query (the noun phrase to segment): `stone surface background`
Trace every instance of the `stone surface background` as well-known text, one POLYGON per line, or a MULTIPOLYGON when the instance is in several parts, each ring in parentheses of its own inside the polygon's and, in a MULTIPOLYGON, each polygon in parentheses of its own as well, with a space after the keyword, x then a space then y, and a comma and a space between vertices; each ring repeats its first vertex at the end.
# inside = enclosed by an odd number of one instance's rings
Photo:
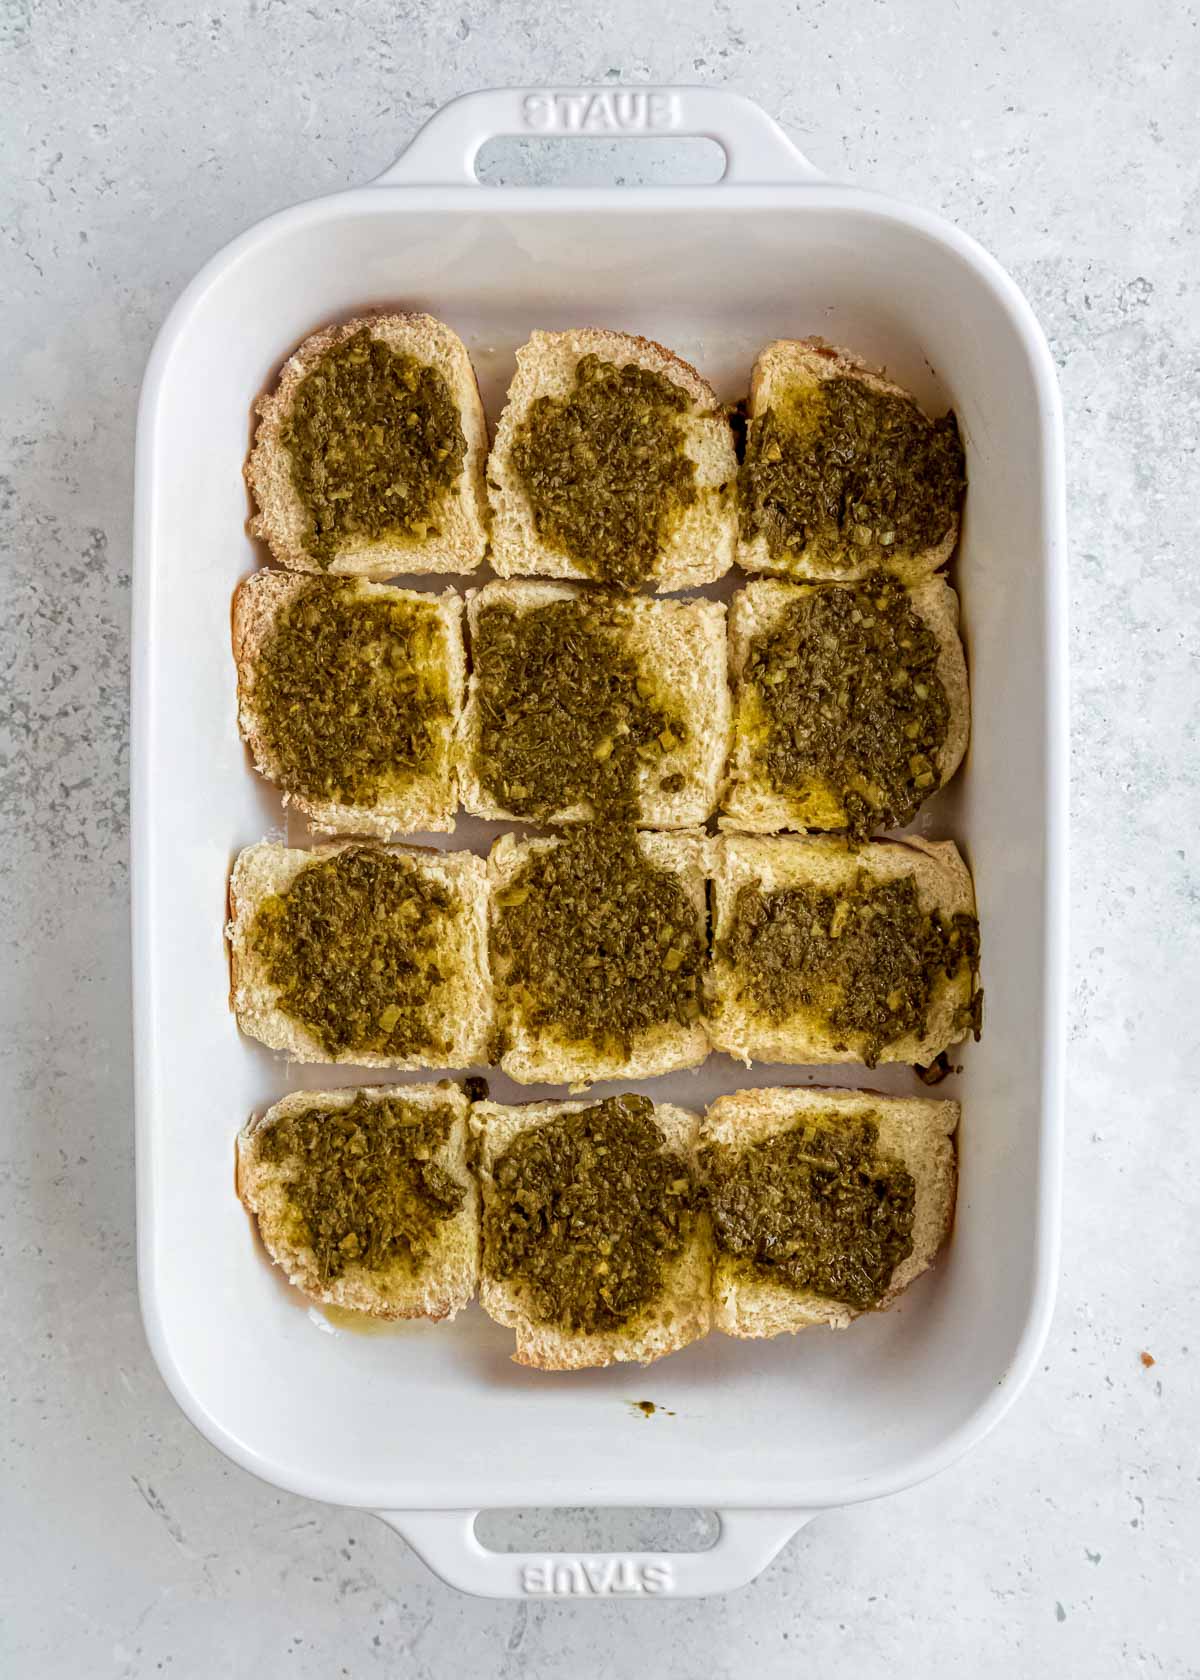
MULTIPOLYGON (((4 1672, 28 1677, 278 1675, 779 1676, 1198 1675, 1197 1116, 1194 1076, 1200 980, 1197 538, 1200 324, 1196 282, 1200 87, 1197 9, 1185 4, 768 0, 743 8, 722 0, 612 0, 599 11, 552 0, 383 0, 310 6, 271 0, 0 0, 3 272, 0 701, 0 1114, 0 1650, 4 1672), (1070 458, 1073 694, 1073 960, 1064 1266, 1059 1308, 1039 1377, 1003 1426, 955 1472, 883 1504, 824 1517, 744 1593, 705 1603, 581 1606, 487 1604, 456 1597, 374 1519, 281 1496, 227 1464, 182 1420, 149 1362, 135 1300, 132 1208, 126 758, 131 460, 137 384, 156 329, 188 276, 234 233, 276 207, 376 175, 425 116, 454 92, 488 83, 650 81, 730 84, 760 99, 828 172, 937 207, 979 237, 1015 273, 1049 331, 1065 393, 1070 458)), ((632 1537, 628 1519, 495 1518, 491 1531, 600 1546, 632 1537)), ((688 1534, 699 1518, 641 1516, 634 1527, 649 1544, 688 1534)), ((604 164, 634 180, 667 171, 664 158, 623 153, 604 164)), ((547 160, 523 155, 499 169, 543 179, 547 160)))

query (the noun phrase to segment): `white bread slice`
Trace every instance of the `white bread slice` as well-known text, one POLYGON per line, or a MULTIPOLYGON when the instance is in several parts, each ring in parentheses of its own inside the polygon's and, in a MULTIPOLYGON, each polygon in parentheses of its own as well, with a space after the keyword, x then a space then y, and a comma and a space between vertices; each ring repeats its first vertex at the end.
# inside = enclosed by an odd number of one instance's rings
POLYGON ((249 938, 255 915, 267 897, 283 894, 302 871, 362 842, 346 841, 301 850, 263 841, 241 851, 233 867, 229 890, 231 918, 227 930, 231 948, 231 1004, 242 1032, 273 1049, 284 1050, 293 1061, 411 1069, 430 1067, 470 1068, 491 1061, 493 1000, 487 946, 487 874, 485 862, 472 854, 413 847, 389 848, 411 859, 428 879, 443 886, 458 899, 459 908, 439 952, 444 979, 430 1010, 450 1042, 450 1053, 436 1059, 404 1058, 351 1050, 332 1056, 312 1033, 279 1008, 277 990, 268 981, 249 938))
POLYGON ((293 573, 263 570, 241 581, 233 597, 232 640, 238 679, 238 716, 240 730, 259 773, 273 781, 280 780, 269 737, 254 703, 257 658, 280 613, 299 596, 314 588, 353 589, 357 598, 428 603, 438 635, 434 658, 444 673, 449 693, 449 715, 440 728, 435 759, 424 773, 404 776, 373 805, 351 805, 293 791, 283 792, 283 803, 301 810, 314 832, 371 835, 381 839, 417 832, 454 832, 457 802, 454 742, 461 712, 466 675, 462 600, 452 589, 435 596, 358 579, 336 584, 293 573))
POLYGON ((425 313, 360 317, 324 328, 305 339, 285 364, 274 392, 259 399, 256 408, 260 421, 244 474, 259 510, 249 525, 250 534, 266 541, 277 563, 299 571, 327 571, 382 580, 399 574, 472 572, 482 561, 487 547, 487 511, 483 478, 488 445, 487 428, 475 375, 465 345, 449 327, 425 313), (290 456, 280 434, 300 383, 326 352, 365 328, 372 337, 438 371, 446 381, 456 406, 466 448, 462 471, 436 513, 436 532, 422 537, 398 534, 385 540, 357 536, 344 541, 327 569, 306 550, 307 514, 292 484, 290 456))
MULTIPOLYGON (((797 597, 817 588, 841 588, 839 584, 795 584, 776 579, 755 579, 733 597, 730 608, 730 666, 734 689, 733 744, 721 826, 765 834, 790 829, 835 830, 846 826, 847 816, 839 791, 817 776, 795 792, 779 792, 768 777, 762 754, 765 721, 754 688, 743 680, 751 644, 774 630, 797 597)), ((936 782, 930 793, 945 785, 959 767, 966 750, 970 725, 970 705, 966 665, 959 630, 959 603, 955 591, 938 575, 915 584, 909 591, 912 609, 931 629, 939 645, 937 672, 950 706, 947 736, 935 758, 936 782)))
MULTIPOLYGON (((812 886, 833 892, 851 889, 859 875, 881 882, 911 875, 922 912, 976 913, 972 878, 953 841, 932 842, 916 837, 851 845, 840 839, 813 837, 762 837, 725 834, 715 842, 716 860, 713 875, 713 956, 708 976, 709 1032, 713 1048, 743 1061, 817 1065, 863 1061, 862 1044, 851 1044, 815 1010, 799 1007, 785 1020, 775 1023, 742 995, 737 974, 722 949, 732 930, 737 893, 743 885, 757 885, 766 893, 794 886, 812 886)), ((928 1065, 949 1046, 966 1038, 975 978, 960 970, 952 979, 940 974, 933 990, 923 1036, 910 1032, 881 1048, 878 1061, 928 1065)))
POLYGON ((292 1093, 248 1124, 237 1139, 236 1191, 246 1207, 255 1217, 265 1248, 293 1285, 314 1301, 382 1319, 452 1318, 474 1298, 478 1284, 480 1206, 478 1189, 470 1168, 469 1103, 460 1086, 444 1081, 436 1085, 387 1086, 292 1093), (261 1155, 264 1135, 274 1124, 313 1109, 336 1110, 349 1108, 360 1094, 373 1102, 395 1097, 424 1110, 446 1105, 455 1112, 450 1137, 434 1159, 467 1191, 461 1210, 444 1221, 419 1271, 398 1262, 381 1273, 354 1262, 338 1277, 323 1283, 314 1251, 295 1230, 287 1187, 295 1173, 295 1161, 270 1162, 261 1155))
MULTIPOLYGON (((761 530, 751 539, 740 533, 736 560, 745 571, 782 573, 793 578, 832 579, 843 582, 857 580, 880 568, 912 584, 936 571, 950 558, 958 538, 959 518, 956 514, 941 541, 918 552, 895 545, 885 548, 875 545, 859 547, 848 540, 832 560, 812 542, 800 553, 774 557, 761 530)), ((776 340, 762 348, 752 370, 748 415, 749 426, 766 410, 776 405, 783 395, 837 377, 854 378, 875 392, 912 399, 911 394, 873 369, 853 352, 827 345, 819 336, 800 340, 776 340)))
MULTIPOLYGON (((879 1153, 900 1160, 915 1181, 916 1195, 911 1255, 897 1266, 877 1311, 885 1309, 916 1277, 929 1268, 950 1231, 954 1210, 957 1170, 952 1137, 959 1121, 959 1105, 955 1101, 889 1097, 869 1091, 777 1087, 722 1096, 709 1107, 701 1128, 701 1160, 709 1147, 736 1153, 765 1138, 784 1133, 806 1120, 831 1129, 848 1121, 869 1118, 877 1123, 879 1153)), ((714 1273, 714 1327, 732 1336, 746 1338, 770 1337, 822 1324, 834 1329, 845 1328, 859 1313, 853 1306, 790 1287, 717 1250, 714 1273)))
MULTIPOLYGON (((574 1043, 532 1026, 520 996, 505 984, 504 966, 492 942, 497 1024, 504 1048, 499 1063, 508 1075, 520 1084, 551 1083, 581 1088, 604 1079, 640 1079, 699 1065, 708 1054, 708 1039, 702 1020, 686 1026, 672 1021, 639 1034, 628 1057, 601 1057, 592 1046, 574 1043)), ((691 832, 659 833, 638 831, 637 846, 650 864, 677 874, 694 908, 700 933, 706 932, 706 881, 711 843, 705 835, 691 832)), ((496 895, 513 883, 526 860, 535 853, 561 845, 560 839, 548 837, 520 840, 508 833, 494 844, 488 862, 488 878, 494 926, 496 895)))
MULTIPOLYGON (((708 1215, 698 1211, 686 1246, 663 1264, 663 1290, 654 1304, 618 1330, 579 1334, 533 1320, 523 1299, 519 1282, 489 1276, 484 1266, 480 1280, 480 1304, 493 1320, 516 1331, 515 1363, 545 1370, 571 1370, 626 1362, 649 1363, 707 1335, 711 1326, 712 1245, 708 1215)), ((510 1106, 484 1101, 473 1106, 471 1125, 480 1140, 478 1166, 484 1217, 495 1193, 493 1170, 497 1161, 520 1132, 592 1106, 586 1101, 551 1101, 510 1106)), ((667 1146, 684 1156, 695 1173, 699 1115, 674 1105, 655 1104, 654 1116, 667 1146)))
POLYGON ((618 366, 637 365, 670 380, 688 394, 693 406, 682 418, 686 454, 696 463, 695 482, 702 494, 681 513, 656 561, 650 580, 659 593, 696 587, 721 577, 732 563, 736 538, 735 486, 737 467, 731 427, 711 387, 694 368, 656 342, 637 336, 592 327, 560 332, 536 331, 516 353, 517 368, 497 430, 486 473, 492 512, 492 564, 499 577, 530 576, 588 579, 591 574, 573 558, 548 546, 537 533, 529 501, 511 462, 512 435, 537 397, 565 397, 574 386, 576 364, 589 353, 618 366))
MULTIPOLYGON (((499 605, 523 614, 555 600, 578 598, 589 600, 603 623, 609 625, 670 707, 688 726, 687 739, 639 771, 637 824, 651 828, 669 829, 703 825, 715 810, 728 751, 731 706, 727 676, 725 605, 703 599, 662 601, 642 596, 619 598, 606 591, 588 591, 568 583, 496 581, 467 593, 467 622, 473 638, 482 614, 499 605), (681 788, 667 793, 660 785, 665 776, 682 776, 681 788)), ((460 731, 459 782, 463 807, 470 813, 490 820, 523 820, 498 806, 480 779, 480 677, 473 669, 460 731)), ((588 801, 556 811, 548 820, 555 824, 591 819, 597 814, 588 801)))

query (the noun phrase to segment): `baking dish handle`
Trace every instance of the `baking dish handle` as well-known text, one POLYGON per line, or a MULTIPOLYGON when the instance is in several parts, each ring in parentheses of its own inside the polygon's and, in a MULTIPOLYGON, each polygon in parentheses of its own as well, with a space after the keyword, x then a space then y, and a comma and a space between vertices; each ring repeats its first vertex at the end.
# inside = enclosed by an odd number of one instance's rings
POLYGON ((779 126, 758 104, 726 88, 696 87, 605 86, 579 89, 521 88, 479 91, 462 95, 437 110, 411 140, 400 158, 373 183, 382 186, 418 185, 477 186, 476 159, 483 144, 495 138, 646 137, 704 137, 718 143, 727 158, 722 182, 733 184, 777 185, 824 179, 779 126))
POLYGON ((720 1533, 714 1545, 704 1551, 676 1553, 499 1553, 483 1547, 474 1533, 478 1510, 377 1512, 383 1521, 393 1527, 441 1580, 463 1592, 487 1598, 594 1598, 697 1597, 726 1592, 749 1583, 766 1567, 793 1535, 816 1515, 816 1511, 743 1509, 719 1511, 720 1533))

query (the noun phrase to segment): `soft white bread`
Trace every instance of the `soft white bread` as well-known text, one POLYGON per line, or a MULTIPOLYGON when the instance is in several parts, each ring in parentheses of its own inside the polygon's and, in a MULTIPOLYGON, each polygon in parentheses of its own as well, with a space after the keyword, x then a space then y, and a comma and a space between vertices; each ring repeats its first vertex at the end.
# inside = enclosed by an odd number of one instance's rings
POLYGON ((436 745, 428 768, 416 773, 401 771, 373 805, 355 805, 329 800, 294 789, 283 793, 284 803, 302 811, 314 832, 369 835, 386 840, 397 834, 454 831, 457 795, 454 745, 466 679, 462 600, 452 589, 435 596, 356 579, 336 584, 293 573, 263 570, 240 582, 232 601, 232 641, 238 679, 238 716, 240 729, 258 771, 273 782, 281 780, 270 737, 254 701, 258 659, 282 612, 307 590, 331 588, 353 590, 356 599, 413 602, 429 608, 430 678, 444 682, 448 697, 448 716, 436 722, 436 745))
POLYGON ((412 861, 426 880, 447 890, 455 906, 436 949, 442 980, 428 995, 427 1014, 450 1045, 445 1055, 402 1058, 351 1049, 332 1056, 313 1033, 283 1011, 250 936, 256 916, 266 899, 284 894, 301 872, 363 842, 326 844, 303 851, 264 841, 242 850, 233 867, 229 890, 231 918, 227 930, 231 951, 231 1004, 241 1031, 296 1061, 412 1069, 428 1067, 466 1068, 485 1065, 493 1058, 493 1004, 487 944, 487 869, 483 860, 467 852, 447 852, 415 847, 388 848, 412 861))
MULTIPOLYGON (((863 1035, 834 1027, 817 1009, 800 1005, 778 1022, 755 1006, 725 948, 735 924, 735 906, 739 890, 747 885, 767 894, 793 887, 812 887, 834 894, 852 891, 861 875, 869 883, 912 877, 922 913, 940 912, 944 918, 976 914, 972 878, 953 841, 932 842, 916 837, 851 845, 840 839, 812 837, 762 837, 725 834, 716 841, 713 877, 713 956, 708 975, 709 1033, 713 1048, 744 1061, 816 1065, 863 1061, 863 1035)), ((877 1061, 927 1065, 949 1046, 968 1036, 975 979, 964 963, 951 978, 941 972, 933 983, 923 1033, 908 1032, 879 1049, 877 1061)))
MULTIPOLYGON (((567 583, 497 581, 467 593, 467 621, 474 640, 482 614, 499 606, 524 614, 555 600, 586 599, 600 622, 653 683, 656 699, 687 725, 686 737, 672 749, 643 762, 637 776, 637 824, 650 828, 670 829, 703 825, 716 807, 728 751, 731 707, 727 678, 726 615, 724 604, 702 599, 662 601, 642 596, 618 598, 606 591, 587 591, 567 583), (664 779, 680 779, 682 784, 667 791, 662 786, 664 779)), ((493 820, 521 820, 497 804, 480 777, 481 682, 476 661, 460 730, 459 781, 463 806, 474 815, 493 820)), ((589 800, 556 811, 546 820, 558 824, 590 819, 598 815, 589 800)))
MULTIPOLYGON (((663 1287, 657 1299, 627 1324, 615 1330, 594 1333, 574 1332, 533 1319, 519 1281, 488 1276, 486 1257, 480 1280, 480 1304, 495 1321, 516 1330, 515 1363, 546 1370, 569 1370, 627 1362, 650 1363, 706 1335, 711 1327, 712 1245, 707 1215, 698 1211, 684 1248, 663 1261, 663 1287)), ((475 1103, 470 1124, 479 1138, 478 1171, 482 1193, 484 1222, 496 1194, 493 1171, 500 1156, 521 1132, 590 1107, 589 1102, 569 1101, 506 1106, 490 1102, 475 1103)), ((699 1116, 674 1105, 657 1104, 653 1116, 663 1135, 663 1146, 681 1154, 695 1173, 699 1116)))
MULTIPOLYGON (((709 1107, 701 1128, 701 1160, 711 1150, 735 1154, 764 1139, 785 1133, 806 1122, 833 1130, 849 1121, 872 1120, 878 1127, 878 1154, 900 1161, 912 1177, 916 1188, 911 1254, 896 1267, 878 1310, 883 1310, 929 1266, 948 1235, 953 1221, 957 1172, 953 1136, 959 1120, 959 1104, 953 1101, 890 1097, 868 1091, 777 1087, 722 1096, 709 1107)), ((854 1306, 797 1289, 717 1249, 714 1270, 714 1327, 742 1339, 769 1337, 822 1324, 840 1330, 860 1314, 854 1306)))
POLYGON ((538 534, 529 500, 511 459, 514 434, 536 398, 564 398, 574 387, 576 365, 589 353, 617 366, 636 365, 667 379, 686 393, 692 405, 681 417, 684 449, 695 465, 696 500, 680 511, 651 571, 654 586, 659 593, 696 587, 721 577, 732 565, 736 536, 735 485, 737 466, 731 427, 712 389, 696 370, 659 344, 638 336, 594 328, 583 328, 562 332, 535 332, 517 352, 517 368, 497 430, 486 474, 492 511, 492 564, 499 577, 534 576, 587 579, 591 574, 576 559, 549 546, 538 534))
POLYGON ((266 541, 276 562, 299 571, 324 571, 381 579, 400 574, 472 572, 482 561, 487 547, 487 516, 484 474, 488 443, 487 429, 475 375, 465 345, 449 327, 427 314, 413 313, 363 317, 326 327, 304 340, 284 366, 275 390, 257 403, 260 422, 244 474, 259 510, 249 527, 251 534, 266 541), (364 329, 398 353, 408 355, 441 374, 451 393, 466 445, 462 469, 437 508, 435 526, 424 536, 395 533, 384 539, 353 535, 342 542, 327 569, 308 550, 309 517, 293 485, 290 455, 282 434, 301 382, 327 352, 364 329))
MULTIPOLYGON (((530 1022, 528 1003, 517 987, 507 984, 508 962, 496 950, 497 897, 514 884, 528 858, 564 843, 552 837, 521 840, 508 833, 497 840, 488 859, 488 873, 493 931, 492 958, 496 997, 496 1019, 504 1049, 499 1064, 509 1076, 521 1084, 550 1083, 583 1087, 601 1080, 646 1078, 700 1064, 709 1052, 703 1020, 684 1025, 675 1021, 660 1023, 638 1034, 627 1056, 602 1056, 593 1045, 576 1042, 530 1022)), ((637 832, 636 842, 644 858, 654 867, 676 874, 694 911, 701 938, 706 933, 706 882, 711 842, 702 834, 637 832)))
MULTIPOLYGON (((847 827, 847 815, 839 789, 816 775, 795 791, 778 791, 767 773, 764 755, 768 722, 754 686, 744 678, 752 645, 775 631, 797 598, 813 590, 843 588, 837 584, 795 584, 772 578, 754 580, 732 597, 729 614, 730 672, 734 687, 733 737, 728 788, 723 802, 722 826, 761 834, 790 829, 833 830, 847 827)), ((959 628, 959 603, 955 591, 938 575, 915 584, 908 592, 912 610, 930 628, 938 643, 937 673, 946 695, 950 713, 946 738, 934 759, 936 778, 930 794, 946 784, 961 764, 969 738, 970 708, 967 672, 959 628)))
POLYGON ((293 1285, 314 1301, 383 1319, 452 1318, 475 1297, 478 1281, 480 1206, 478 1189, 470 1168, 469 1103, 460 1087, 447 1081, 437 1084, 294 1092, 252 1121, 237 1137, 237 1194, 256 1219, 265 1248, 293 1285), (319 1262, 301 1220, 297 1220, 289 1189, 302 1168, 298 1158, 265 1159, 263 1141, 272 1126, 311 1110, 347 1110, 360 1095, 373 1102, 396 1098, 421 1109, 450 1108, 454 1116, 449 1137, 433 1160, 465 1189, 461 1210, 443 1220, 418 1269, 399 1260, 379 1271, 351 1261, 337 1277, 323 1281, 319 1262))
MULTIPOLYGON (((917 551, 899 545, 858 544, 847 538, 833 555, 818 541, 810 541, 802 551, 773 556, 765 534, 740 532, 736 560, 745 571, 783 573, 791 577, 853 581, 882 568, 910 584, 933 573, 949 559, 957 541, 960 520, 956 512, 943 537, 936 544, 917 551)), ((752 433, 755 419, 787 397, 836 377, 856 379, 873 392, 912 400, 911 394, 876 371, 851 351, 830 346, 817 336, 800 340, 776 340, 763 347, 753 367, 747 419, 752 433)))

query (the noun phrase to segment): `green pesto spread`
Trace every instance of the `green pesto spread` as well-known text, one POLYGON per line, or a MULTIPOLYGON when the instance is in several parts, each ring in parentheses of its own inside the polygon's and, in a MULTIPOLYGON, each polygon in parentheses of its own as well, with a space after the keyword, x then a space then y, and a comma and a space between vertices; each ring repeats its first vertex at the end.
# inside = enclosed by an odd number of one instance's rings
POLYGON ((449 1048, 439 1021, 438 992, 445 980, 443 948, 459 901, 442 883, 431 880, 406 856, 366 846, 353 846, 302 870, 282 893, 264 898, 249 931, 249 943, 284 1013, 307 1029, 332 1057, 368 1053, 400 1059, 446 1053, 449 1048))
POLYGON ((563 397, 536 397, 514 432, 510 459, 528 498, 537 535, 597 579, 634 590, 649 576, 680 512, 698 498, 694 463, 685 451, 681 419, 691 407, 687 392, 665 377, 631 363, 621 368, 590 353, 578 360, 573 388, 563 397))
POLYGON ((931 422, 909 396, 873 390, 859 379, 836 375, 818 384, 796 387, 751 421, 739 479, 742 533, 748 541, 762 534, 773 559, 785 562, 804 553, 838 571, 866 563, 887 568, 892 556, 936 547, 952 526, 965 484, 963 451, 953 413, 931 422))
POLYGON ((292 484, 309 520, 303 546, 312 559, 326 568, 348 542, 422 538, 437 534, 436 516, 465 459, 466 443, 450 388, 440 372, 405 352, 398 352, 363 328, 329 349, 301 379, 279 434, 290 459, 292 484))
POLYGON ((878 1152, 878 1124, 865 1117, 833 1128, 807 1122, 736 1151, 721 1145, 710 1151, 708 1199, 718 1251, 753 1267, 757 1275, 864 1311, 880 1304, 897 1266, 911 1254, 916 1191, 914 1180, 902 1163, 878 1152))
POLYGON ((814 780, 826 784, 842 803, 846 827, 855 835, 907 823, 938 784, 938 757, 947 737, 950 707, 937 671, 940 650, 935 634, 914 611, 907 590, 882 572, 860 584, 820 588, 798 594, 771 629, 750 644, 743 679, 765 719, 764 767, 772 787, 783 795, 800 795, 814 780))
POLYGON ((289 792, 369 809, 421 776, 444 768, 452 718, 444 637, 437 610, 430 602, 367 594, 355 583, 313 578, 282 610, 265 638, 254 663, 251 705, 275 779, 289 792))
POLYGON ((566 832, 553 846, 533 849, 510 883, 494 898, 493 951, 509 1012, 530 1028, 567 1043, 588 1046, 604 1057, 629 1058, 638 1036, 661 1026, 692 1025, 700 1016, 705 942, 697 911, 678 873, 648 862, 632 831, 586 823, 566 832))
POLYGON ((360 1093, 347 1108, 311 1108, 276 1121, 262 1131, 259 1146, 260 1159, 285 1169, 285 1192, 297 1239, 313 1250, 323 1284, 335 1280, 352 1264, 379 1273, 398 1263, 415 1271, 424 1262, 444 1223, 462 1208, 466 1188, 435 1159, 449 1139, 454 1117, 448 1104, 427 1108, 395 1097, 372 1101, 360 1093))
MULTIPOLYGON (((543 821, 578 804, 587 804, 593 817, 632 820, 637 816, 641 772, 652 769, 687 738, 687 726, 657 702, 654 683, 622 641, 620 618, 625 608, 608 598, 552 600, 523 613, 498 603, 481 610, 471 646, 480 723, 477 769, 485 790, 497 806, 519 817, 543 821)), ((671 773, 659 777, 660 788, 671 773)))
POLYGON ((842 1038, 840 1048, 857 1050, 867 1066, 875 1066, 883 1049, 910 1034, 923 1037, 940 979, 974 975, 978 965, 979 936, 976 918, 960 912, 951 917, 922 909, 912 876, 876 882, 861 872, 853 885, 837 893, 807 884, 764 892, 758 882, 741 885, 735 897, 731 929, 722 943, 722 956, 733 968, 746 1001, 769 1020, 781 1024, 797 1012, 811 1010, 842 1038))
POLYGON ((655 1302, 663 1287, 663 1262, 683 1250, 692 1219, 693 1192, 687 1161, 666 1147, 649 1098, 631 1095, 613 1098, 521 1131, 496 1161, 484 1224, 484 1271, 493 1277, 517 1283, 533 1320, 584 1335, 618 1329, 655 1302))

